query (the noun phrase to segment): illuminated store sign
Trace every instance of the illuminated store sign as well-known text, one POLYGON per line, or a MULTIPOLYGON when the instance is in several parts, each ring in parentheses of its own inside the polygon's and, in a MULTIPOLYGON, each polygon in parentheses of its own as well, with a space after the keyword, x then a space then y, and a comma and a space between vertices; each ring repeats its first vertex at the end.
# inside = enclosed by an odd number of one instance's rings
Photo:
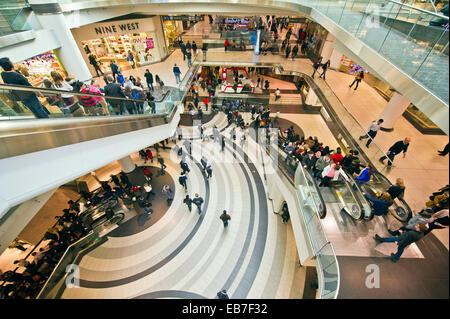
POLYGON ((133 23, 124 23, 115 25, 94 27, 96 34, 99 35, 115 34, 119 32, 132 31, 138 31, 139 29, 139 25, 138 21, 133 23))

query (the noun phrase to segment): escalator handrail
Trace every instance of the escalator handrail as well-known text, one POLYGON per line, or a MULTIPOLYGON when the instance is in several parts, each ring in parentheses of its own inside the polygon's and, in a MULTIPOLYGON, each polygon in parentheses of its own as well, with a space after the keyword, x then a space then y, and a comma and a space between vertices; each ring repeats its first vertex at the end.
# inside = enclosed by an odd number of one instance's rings
MULTIPOLYGON (((320 210, 319 211, 319 217, 323 220, 326 216, 327 210, 325 202, 319 187, 316 181, 313 177, 309 171, 304 169, 305 173, 305 175, 310 182, 312 182, 313 186, 315 189, 320 201, 322 205, 322 209, 320 210)), ((282 150, 283 154, 289 158, 294 159, 293 157, 286 153, 282 150)), ((278 161, 278 165, 281 166, 283 165, 284 161, 278 161)), ((296 158, 295 160, 297 161, 298 165, 302 165, 296 158)), ((293 175, 295 175, 295 171, 294 169, 293 175)), ((277 150, 280 150, 279 146, 277 150)))
MULTIPOLYGON (((105 95, 93 94, 62 90, 55 89, 43 88, 28 86, 16 85, 6 84, 0 83, 0 90, 10 90, 32 92, 36 93, 49 94, 61 94, 79 96, 87 96, 97 98, 101 97, 110 100, 139 102, 148 101, 147 99, 138 99, 130 98, 116 97, 105 95)), ((171 90, 165 92, 160 100, 153 100, 153 102, 158 103, 163 101, 170 92, 171 90)))
POLYGON ((363 220, 369 221, 373 219, 374 215, 374 211, 375 210, 371 209, 370 214, 367 218, 363 203, 361 200, 365 201, 368 207, 372 208, 372 207, 369 201, 364 197, 363 192, 364 192, 359 184, 355 181, 354 177, 350 174, 348 174, 349 179, 350 179, 352 184, 356 186, 357 190, 355 191, 352 186, 351 188, 354 192, 358 201, 363 209, 362 212, 363 212, 362 217, 360 220, 365 219, 363 220))
MULTIPOLYGON (((396 199, 400 202, 401 202, 404 207, 405 207, 408 214, 408 216, 412 216, 412 211, 410 207, 405 200, 402 195, 402 197, 397 197, 396 199)), ((386 182, 389 186, 391 186, 393 185, 385 175, 377 171, 375 171, 375 175, 376 175, 386 182)))
POLYGON ((365 215, 365 210, 360 198, 356 193, 351 184, 355 182, 349 177, 350 181, 348 181, 341 175, 338 177, 340 178, 344 181, 343 185, 345 185, 345 186, 350 193, 351 195, 354 199, 361 213, 359 217, 360 218, 354 218, 351 214, 350 216, 356 220, 363 220, 365 215))

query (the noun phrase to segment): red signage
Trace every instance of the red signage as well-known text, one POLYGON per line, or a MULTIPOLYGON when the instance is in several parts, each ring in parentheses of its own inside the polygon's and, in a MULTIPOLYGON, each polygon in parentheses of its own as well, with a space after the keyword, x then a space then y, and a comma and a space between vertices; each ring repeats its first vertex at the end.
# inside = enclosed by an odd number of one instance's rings
POLYGON ((153 49, 154 47, 154 42, 152 38, 147 38, 146 41, 146 45, 148 49, 153 49))

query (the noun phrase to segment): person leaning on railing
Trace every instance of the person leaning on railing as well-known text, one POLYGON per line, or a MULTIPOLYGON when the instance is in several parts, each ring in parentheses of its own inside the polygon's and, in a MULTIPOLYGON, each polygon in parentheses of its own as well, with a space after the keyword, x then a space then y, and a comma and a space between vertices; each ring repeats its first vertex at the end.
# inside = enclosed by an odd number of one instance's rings
MULTIPOLYGON (((107 76, 106 81, 106 86, 104 87, 105 95, 107 96, 121 98, 126 98, 122 88, 119 84, 115 82, 111 76, 107 76)), ((120 115, 124 113, 124 101, 119 99, 107 99, 108 102, 112 107, 116 115, 120 115)))
MULTIPOLYGON (((12 90, 10 92, 10 98, 14 101, 18 102, 19 101, 23 103, 37 118, 48 118, 49 116, 43 107, 41 103, 37 97, 37 95, 44 97, 41 93, 28 92, 24 91, 12 90)), ((3 71, 1 74, 2 79, 5 84, 18 85, 32 87, 28 80, 21 74, 14 71, 14 66, 10 59, 6 57, 0 59, 0 67, 2 67, 3 71)))
MULTIPOLYGON (((101 106, 98 105, 96 98, 95 98, 91 96, 78 96, 79 103, 82 105, 87 115, 95 116, 103 114, 101 106)), ((89 88, 91 83, 91 81, 87 81, 82 83, 82 85, 79 92, 82 93, 92 94, 96 94, 89 88)))

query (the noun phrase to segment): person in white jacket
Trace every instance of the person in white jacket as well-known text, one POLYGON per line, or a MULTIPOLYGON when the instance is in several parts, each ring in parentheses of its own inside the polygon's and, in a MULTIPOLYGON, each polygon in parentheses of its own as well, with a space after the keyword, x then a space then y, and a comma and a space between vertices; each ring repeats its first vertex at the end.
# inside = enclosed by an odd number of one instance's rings
POLYGON ((330 180, 337 181, 340 175, 342 175, 346 181, 350 181, 348 177, 339 164, 337 164, 331 163, 329 166, 325 167, 325 168, 322 173, 322 180, 319 186, 326 186, 326 187, 330 186, 330 180))

